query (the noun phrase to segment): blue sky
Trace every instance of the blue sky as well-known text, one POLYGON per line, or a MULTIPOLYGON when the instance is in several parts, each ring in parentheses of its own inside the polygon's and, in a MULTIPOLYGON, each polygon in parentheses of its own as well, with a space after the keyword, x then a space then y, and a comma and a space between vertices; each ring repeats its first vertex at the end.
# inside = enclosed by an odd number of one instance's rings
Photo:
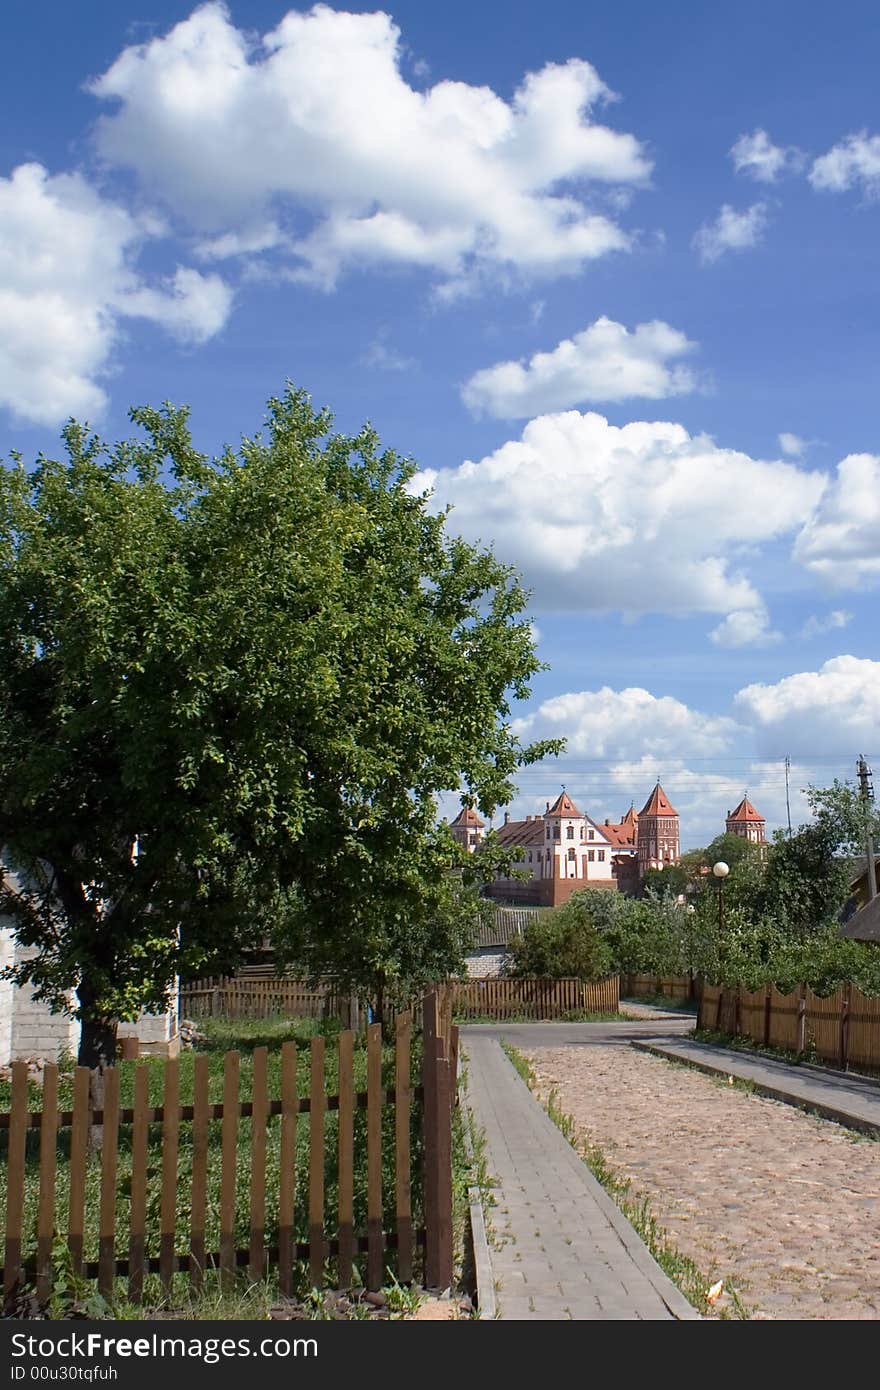
POLYGON ((414 457, 457 527, 524 570, 546 671, 520 715, 524 735, 563 734, 570 746, 559 765, 525 774, 514 813, 539 809, 562 781, 596 818, 642 803, 658 774, 682 813, 684 843, 705 842, 745 788, 773 826, 785 817, 783 757, 791 755, 794 819, 802 813, 801 786, 850 773, 859 751, 880 761, 880 671, 875 642, 880 555, 880 422, 878 416, 880 209, 880 11, 875 4, 741 3, 730 11, 700 3, 401 4, 288 10, 283 6, 113 3, 17 5, 4 11, 0 144, 0 451, 53 452, 62 420, 86 416, 109 437, 124 433, 130 403, 188 401, 199 446, 210 451, 258 425, 265 399, 291 377, 351 429, 370 417, 385 442, 414 457))

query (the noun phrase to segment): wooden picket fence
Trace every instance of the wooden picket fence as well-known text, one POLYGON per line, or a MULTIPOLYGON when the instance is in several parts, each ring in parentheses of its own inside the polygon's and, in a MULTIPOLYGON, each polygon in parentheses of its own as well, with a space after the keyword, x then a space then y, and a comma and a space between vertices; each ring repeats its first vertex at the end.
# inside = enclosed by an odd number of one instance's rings
POLYGON ((257 978, 252 976, 190 981, 182 986, 179 993, 180 1016, 196 1021, 209 1017, 220 1017, 233 1020, 256 1020, 278 1015, 315 1018, 341 1017, 348 1003, 348 997, 329 983, 319 983, 313 987, 306 982, 276 977, 257 978))
POLYGON ((663 997, 674 999, 697 999, 697 981, 695 975, 658 975, 643 973, 627 973, 620 976, 620 997, 636 999, 640 998, 663 997))
POLYGON ((809 1050, 819 1058, 837 1067, 880 1073, 880 997, 867 996, 854 984, 846 984, 827 997, 817 996, 807 985, 785 995, 772 985, 753 991, 703 984, 697 1026, 750 1038, 759 1045, 779 1047, 800 1054, 809 1050))
POLYGON ((133 1108, 121 1108, 118 1067, 105 1072, 103 1110, 90 1110, 90 1071, 75 1069, 72 1111, 59 1110, 59 1073, 54 1064, 45 1067, 40 1111, 30 1111, 27 1064, 13 1063, 11 1110, 0 1115, 0 1165, 5 1157, 4 1298, 8 1301, 24 1283, 33 1284, 42 1302, 52 1294, 55 1236, 64 1235, 73 1270, 111 1297, 117 1278, 127 1277, 130 1300, 142 1302, 146 1275, 156 1273, 170 1296, 175 1275, 186 1274, 194 1291, 201 1287, 206 1270, 218 1269, 222 1285, 230 1289, 240 1267, 254 1283, 275 1270, 282 1293, 293 1293, 296 1261, 306 1264, 311 1285, 324 1286, 328 1259, 336 1288, 350 1287, 356 1260, 365 1286, 373 1291, 384 1284, 387 1254, 394 1251, 397 1278, 406 1284, 418 1271, 428 1287, 446 1287, 452 1280, 451 1116, 456 1091, 457 1035, 445 993, 434 989, 423 1000, 421 1086, 411 1076, 413 1016, 404 1012, 396 1018, 392 1086, 384 1086, 381 1027, 371 1024, 366 1033, 366 1091, 354 1090, 354 1033, 338 1035, 337 1091, 327 1095, 325 1038, 311 1038, 307 1095, 298 1094, 296 1043, 286 1041, 281 1050, 279 1095, 269 1096, 267 1048, 253 1051, 249 1098, 240 1097, 241 1059, 237 1050, 224 1054, 222 1103, 209 1103, 209 1059, 205 1053, 194 1056, 192 1103, 180 1102, 180 1058, 164 1062, 162 1105, 150 1104, 150 1064, 135 1067, 133 1108), (87 1177, 100 1163, 97 1228, 87 1231, 87 1177), (304 1120, 308 1125, 307 1178, 297 1190, 297 1134, 304 1120), (128 1227, 119 1230, 120 1153, 126 1154, 128 1227), (355 1175, 366 1169, 366 1202, 358 1197, 363 1223, 355 1223, 355 1175), (325 1167, 335 1168, 335 1211, 325 1201, 325 1167), (26 1194, 37 1195, 35 1230, 25 1229, 26 1194), (217 1245, 207 1243, 208 1212, 219 1214, 217 1245), (209 1126, 221 1159, 209 1177, 209 1126), (89 1158, 90 1131, 100 1126, 100 1157, 89 1158), (334 1144, 327 1146, 327 1116, 336 1112, 334 1144), (279 1158, 267 1183, 267 1143, 279 1158), (192 1161, 180 1171, 181 1137, 192 1161), (383 1166, 394 1192, 383 1190, 383 1166))
POLYGON ((449 986, 452 1014, 463 1020, 486 1017, 500 1019, 520 1016, 530 1019, 558 1019, 571 1012, 578 1011, 617 1013, 619 1004, 618 981, 616 976, 594 983, 587 983, 576 979, 524 978, 476 979, 452 982, 449 986))

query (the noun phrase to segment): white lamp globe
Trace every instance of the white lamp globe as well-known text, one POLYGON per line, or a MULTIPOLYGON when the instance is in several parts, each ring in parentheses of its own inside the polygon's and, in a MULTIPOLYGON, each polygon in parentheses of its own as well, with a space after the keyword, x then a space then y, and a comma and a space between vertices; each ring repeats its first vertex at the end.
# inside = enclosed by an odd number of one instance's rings
POLYGON ((727 863, 723 861, 719 861, 714 864, 712 871, 716 878, 723 879, 727 877, 729 873, 729 867, 727 863))

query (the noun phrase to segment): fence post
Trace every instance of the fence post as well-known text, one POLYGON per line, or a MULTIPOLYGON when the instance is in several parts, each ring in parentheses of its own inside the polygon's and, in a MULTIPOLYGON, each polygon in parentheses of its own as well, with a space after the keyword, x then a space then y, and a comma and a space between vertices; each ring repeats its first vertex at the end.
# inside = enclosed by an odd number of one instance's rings
POLYGON ((839 1060, 841 1069, 846 1069, 848 1064, 849 1020, 852 985, 849 981, 844 987, 844 991, 841 1008, 839 1060))
POLYGON ((772 986, 768 984, 766 987, 764 1009, 764 1045, 769 1047, 771 1032, 772 1002, 772 986))
POLYGON ((439 1025, 439 1002, 436 988, 425 994, 423 1002, 423 1060, 425 1171, 425 1213, 426 1235, 425 1280, 427 1288, 446 1288, 451 1285, 453 1273, 451 1149, 451 1111, 452 1107, 450 1067, 439 1025))
POLYGON ((806 1045, 806 1017, 805 984, 800 984, 798 993, 797 1016, 797 1044, 796 1050, 799 1055, 804 1052, 806 1045))
POLYGON ((736 1036, 740 1036, 742 1031, 741 1021, 742 1017, 742 985, 738 985, 736 989, 734 1016, 734 1032, 736 1036))

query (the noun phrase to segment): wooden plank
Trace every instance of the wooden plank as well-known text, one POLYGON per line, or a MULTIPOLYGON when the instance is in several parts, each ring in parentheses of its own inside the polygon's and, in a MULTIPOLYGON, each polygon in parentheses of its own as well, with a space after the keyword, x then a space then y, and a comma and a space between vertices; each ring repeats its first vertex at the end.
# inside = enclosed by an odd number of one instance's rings
POLYGON ((282 1295, 291 1296, 293 1292, 294 1234, 294 1214, 296 1171, 296 1130, 298 1107, 297 1082, 297 1051, 295 1042, 289 1041, 282 1045, 281 1074, 281 1112, 279 1202, 279 1284, 282 1295))
POLYGON ((179 1059, 175 1058, 165 1062, 162 1141, 162 1180, 160 1206, 160 1276, 166 1295, 170 1297, 172 1293, 173 1277, 176 1265, 175 1254, 179 1133, 179 1059))
POLYGON ((251 1144, 250 1229, 249 1262, 250 1281, 255 1284, 265 1277, 266 1154, 267 1144, 268 1085, 267 1077, 268 1048, 259 1046, 253 1052, 251 1144))
POLYGON ((209 1084, 208 1057, 204 1054, 197 1054, 194 1059, 193 1081, 192 1160, 190 1262, 190 1281, 192 1289, 197 1292, 202 1288, 206 1259, 207 1162, 208 1146, 208 1108, 209 1084))
POLYGON ((220 1249, 220 1268, 221 1284, 225 1291, 231 1291, 234 1286, 235 1270, 235 1216, 238 1130, 239 1124, 239 1087, 240 1055, 236 1050, 225 1053, 224 1070, 223 1115, 221 1145, 220 1249))
POLYGON ((324 1224, 324 1139, 325 1117, 325 1041, 322 1035, 311 1038, 309 1167, 309 1264, 311 1286, 317 1288, 323 1286, 325 1253, 324 1224))
POLYGON ((55 1226, 56 1149, 58 1125, 58 1067, 53 1063, 46 1063, 43 1074, 42 1108, 40 1142, 40 1182, 37 1233, 36 1295, 41 1304, 47 1302, 51 1293, 53 1268, 52 1255, 55 1226))
POLYGON ((436 1286, 444 1290, 452 1285, 453 1276, 452 1170, 452 1139, 451 1135, 452 1101, 450 1069, 448 1060, 438 1050, 435 1062, 436 1070, 436 1096, 437 1116, 435 1162, 436 1166, 436 1194, 434 1255, 435 1259, 434 1276, 436 1286))
POLYGON ((338 1088, 338 1237, 339 1244, 338 1263, 338 1282, 340 1290, 351 1287, 353 1273, 354 1236, 353 1213, 353 1133, 355 1105, 353 1071, 353 1033, 349 1029, 339 1035, 338 1052, 339 1083, 338 1088))
POLYGON ((382 1031, 379 1023, 367 1026, 367 1231, 368 1237, 367 1290, 379 1291, 383 1285, 384 1259, 382 1192, 382 1031))
POLYGON ((115 1279, 115 1232, 119 1117, 119 1072, 117 1066, 105 1069, 102 1129, 100 1206, 99 1213, 99 1257, 98 1290, 105 1298, 112 1298, 115 1279))
POLYGON ((81 1273, 83 1253, 86 1173, 89 1127, 90 1071, 84 1067, 76 1067, 74 1077, 74 1101, 71 1131, 69 1212, 68 1219, 68 1244, 74 1273, 81 1273))
POLYGON ((6 1222, 4 1256, 4 1298, 9 1298, 15 1293, 21 1280, 23 1220, 28 1102, 28 1063, 20 1060, 12 1063, 12 1087, 7 1162, 6 1222))
POLYGON ((149 1065, 141 1064, 135 1069, 134 1110, 132 1139, 131 1209, 129 1247, 129 1298, 134 1304, 142 1301, 145 1270, 147 1178, 147 1166, 149 1131, 149 1065))
POLYGON ((437 1262, 436 1245, 438 1198, 437 1177, 437 1076, 436 1069, 437 1041, 436 995, 429 990, 424 997, 422 1008, 422 1025, 423 1145, 423 1200, 426 1237, 425 1256, 425 1284, 429 1287, 437 1287, 437 1262))
POLYGON ((411 1042, 412 1018, 410 1012, 399 1014, 396 1021, 395 1056, 395 1189, 398 1278, 403 1285, 412 1282, 412 1235, 410 1127, 411 1121, 411 1042))

